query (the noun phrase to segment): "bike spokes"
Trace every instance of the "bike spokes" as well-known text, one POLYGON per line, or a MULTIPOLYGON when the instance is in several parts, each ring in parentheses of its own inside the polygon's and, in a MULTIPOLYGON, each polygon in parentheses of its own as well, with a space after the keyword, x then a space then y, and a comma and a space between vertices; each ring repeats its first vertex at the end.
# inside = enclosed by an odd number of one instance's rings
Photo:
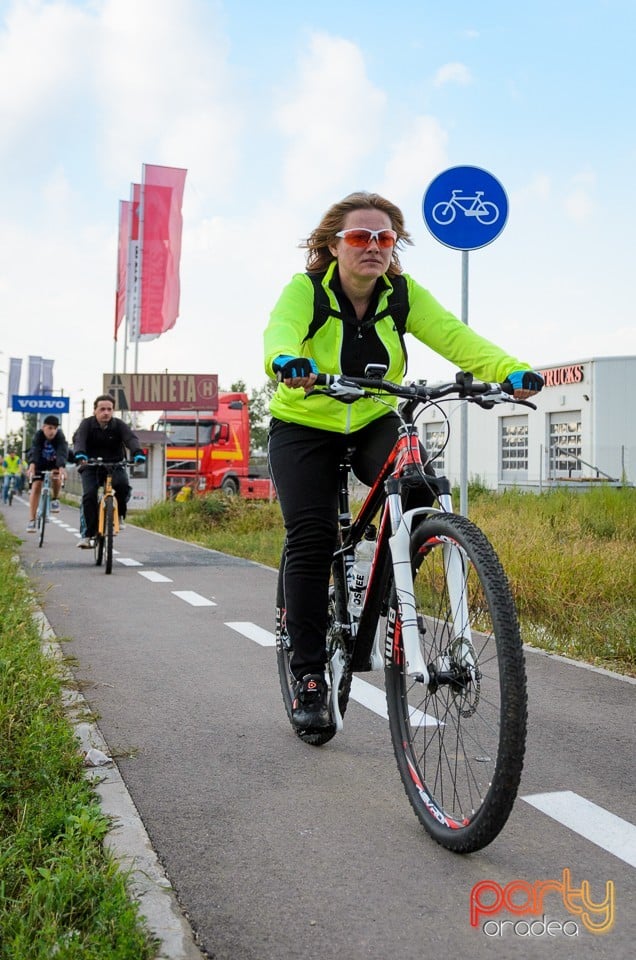
MULTIPOLYGON (((463 852, 478 849, 493 839, 505 823, 513 804, 522 766, 525 741, 526 708, 525 677, 521 644, 513 605, 505 577, 490 545, 479 531, 463 517, 447 516, 424 522, 412 537, 412 563, 421 649, 430 675, 428 685, 407 674, 396 655, 387 669, 387 696, 395 751, 402 778, 417 815, 434 838, 447 847, 463 852)), ((399 617, 393 617, 397 627, 399 649, 399 617)))

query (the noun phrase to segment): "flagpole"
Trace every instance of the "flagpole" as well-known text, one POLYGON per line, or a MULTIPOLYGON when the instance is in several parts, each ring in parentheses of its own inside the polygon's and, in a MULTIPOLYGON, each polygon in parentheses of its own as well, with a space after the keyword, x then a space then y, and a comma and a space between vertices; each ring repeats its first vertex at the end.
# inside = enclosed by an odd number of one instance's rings
POLYGON ((6 450, 8 443, 8 434, 9 412, 9 406, 11 402, 11 397, 9 396, 10 382, 10 374, 7 370, 6 398, 5 422, 5 426, 4 449, 6 455, 6 450))

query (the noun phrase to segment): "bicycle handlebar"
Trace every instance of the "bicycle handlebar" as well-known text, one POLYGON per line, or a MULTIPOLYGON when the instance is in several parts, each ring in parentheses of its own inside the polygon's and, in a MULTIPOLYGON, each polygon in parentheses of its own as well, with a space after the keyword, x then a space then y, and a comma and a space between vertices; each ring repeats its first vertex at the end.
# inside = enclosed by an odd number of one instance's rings
POLYGON ((380 378, 370 377, 357 377, 340 374, 316 374, 316 385, 328 387, 324 392, 328 396, 348 402, 367 396, 373 396, 383 392, 406 400, 425 402, 433 402, 453 394, 459 398, 478 403, 487 408, 491 407, 496 403, 510 402, 536 409, 536 405, 529 401, 515 398, 509 390, 509 385, 474 380, 471 373, 458 372, 454 381, 440 384, 436 386, 429 386, 424 382, 420 383, 398 384, 380 378))
POLYGON ((79 461, 78 466, 99 466, 107 468, 112 468, 126 466, 132 466, 136 465, 134 461, 125 459, 114 461, 108 461, 101 458, 87 458, 89 459, 79 461))

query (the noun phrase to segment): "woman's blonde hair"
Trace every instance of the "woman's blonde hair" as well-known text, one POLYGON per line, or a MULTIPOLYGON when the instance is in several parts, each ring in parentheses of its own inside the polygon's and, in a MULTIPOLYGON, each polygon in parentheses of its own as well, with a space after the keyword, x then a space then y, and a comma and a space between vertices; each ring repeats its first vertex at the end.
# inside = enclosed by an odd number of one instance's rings
POLYGON ((390 218, 392 227, 397 233, 398 237, 387 272, 389 276, 402 273, 402 269, 398 255, 398 247, 413 244, 410 234, 405 230, 403 214, 397 206, 378 194, 360 191, 352 193, 339 202, 331 206, 324 215, 319 225, 315 228, 307 239, 301 242, 300 247, 307 248, 306 267, 309 272, 324 272, 335 258, 328 247, 336 242, 336 234, 343 228, 346 215, 351 211, 363 209, 377 209, 386 213, 390 218))

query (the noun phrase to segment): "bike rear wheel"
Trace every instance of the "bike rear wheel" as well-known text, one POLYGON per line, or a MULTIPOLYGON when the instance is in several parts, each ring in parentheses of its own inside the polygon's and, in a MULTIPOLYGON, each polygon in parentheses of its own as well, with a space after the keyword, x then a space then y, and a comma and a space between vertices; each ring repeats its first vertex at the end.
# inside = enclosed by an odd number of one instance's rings
POLYGON ((514 602, 503 568, 484 534, 463 516, 445 514, 425 519, 412 531, 410 547, 420 644, 431 677, 428 686, 405 670, 397 596, 393 587, 387 624, 387 656, 385 672, 388 715, 398 768, 408 797, 417 817, 434 840, 452 851, 466 853, 481 849, 495 838, 506 823, 516 796, 523 766, 527 720, 527 700, 524 658, 514 602), (469 628, 463 626, 466 612, 469 628))
POLYGON ((39 533, 39 547, 42 547, 44 539, 44 535, 48 511, 49 495, 47 491, 43 491, 40 500, 37 521, 37 525, 39 533))
POLYGON ((106 500, 105 505, 105 530, 104 534, 105 544, 105 573, 108 575, 112 573, 113 555, 114 527, 114 498, 109 496, 106 500))
MULTIPOLYGON (((332 582, 329 594, 328 625, 326 641, 327 649, 327 669, 330 691, 334 683, 334 663, 338 660, 343 673, 338 681, 338 703, 341 715, 344 717, 349 698, 352 680, 350 655, 347 650, 344 636, 336 616, 335 586, 332 582)), ((283 574, 285 557, 284 549, 279 569, 276 604, 276 650, 279 678, 282 696, 288 718, 292 723, 292 709, 294 677, 291 670, 292 645, 286 626, 283 574)), ((314 732, 300 730, 291 723, 295 733, 304 742, 314 746, 323 746, 335 736, 337 730, 335 722, 326 729, 314 732)))

